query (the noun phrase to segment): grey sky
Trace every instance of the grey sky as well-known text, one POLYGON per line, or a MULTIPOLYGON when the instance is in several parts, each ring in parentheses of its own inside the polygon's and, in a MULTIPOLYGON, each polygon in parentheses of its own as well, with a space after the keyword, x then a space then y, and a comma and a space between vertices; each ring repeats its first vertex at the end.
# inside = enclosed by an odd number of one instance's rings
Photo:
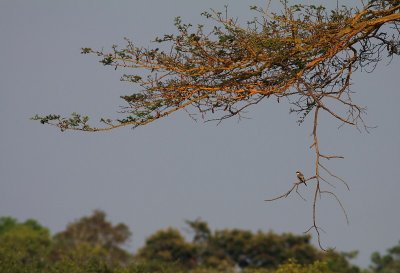
MULTIPOLYGON (((32 115, 54 113, 68 114, 74 111, 89 115, 95 120, 108 115, 113 116, 122 102, 118 96, 132 93, 136 87, 118 81, 123 72, 103 67, 95 57, 80 55, 80 47, 109 48, 113 44, 123 44, 123 37, 128 37, 145 47, 155 36, 174 31, 173 18, 179 15, 186 21, 197 23, 205 21, 198 15, 209 8, 221 9, 227 4, 232 15, 245 19, 252 18, 247 6, 265 1, 198 1, 194 0, 100 1, 1 0, 0 6, 0 216, 10 215, 22 220, 33 217, 55 232, 60 231, 70 222, 97 209, 105 210, 112 221, 127 223, 133 232, 132 250, 141 246, 146 236, 161 228, 169 226, 183 228, 185 219, 203 218, 214 228, 236 227, 246 229, 301 233, 311 225, 311 204, 297 197, 266 204, 264 199, 284 192, 293 183, 298 167, 306 175, 312 172, 311 130, 310 121, 297 127, 296 116, 288 114, 288 104, 272 101, 256 106, 248 114, 252 119, 242 121, 230 120, 220 124, 194 122, 183 112, 133 131, 128 128, 97 134, 73 132, 62 133, 58 130, 29 120, 32 115)), ((389 67, 381 64, 373 74, 358 73, 354 78, 355 101, 368 107, 367 123, 379 126, 368 134, 345 127, 339 130, 335 121, 326 116, 320 130, 322 150, 345 155, 345 160, 330 163, 335 171, 350 183, 351 192, 338 183, 335 191, 340 197, 350 217, 350 226, 346 224, 340 209, 333 200, 323 199, 318 208, 318 219, 327 233, 322 236, 323 245, 335 247, 340 251, 361 250, 357 263, 367 266, 372 251, 382 251, 395 244, 400 238, 399 198, 400 186, 398 175, 400 159, 399 59, 395 59, 389 67)), ((312 192, 309 187, 302 192, 310 201, 312 192)), ((302 1, 321 3, 334 1, 302 1)))

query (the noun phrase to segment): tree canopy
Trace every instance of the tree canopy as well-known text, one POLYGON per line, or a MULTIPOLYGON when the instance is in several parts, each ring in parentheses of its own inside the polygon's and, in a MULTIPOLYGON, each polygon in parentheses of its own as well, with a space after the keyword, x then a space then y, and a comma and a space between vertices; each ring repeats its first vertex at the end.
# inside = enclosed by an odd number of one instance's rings
POLYGON ((123 269, 127 272, 163 272, 163 268, 169 268, 173 272, 202 272, 233 272, 235 268, 255 272, 262 270, 268 270, 272 272, 288 266, 299 269, 323 265, 326 269, 339 271, 343 273, 358 273, 358 268, 351 265, 347 254, 331 251, 326 253, 318 249, 311 244, 309 235, 297 235, 289 233, 277 234, 271 231, 267 232, 260 231, 254 232, 248 230, 234 229, 211 230, 206 222, 201 220, 187 221, 189 229, 186 237, 178 229, 170 228, 158 230, 147 238, 144 245, 135 253, 130 253, 124 249, 122 244, 129 238, 130 232, 126 225, 122 223, 114 225, 106 220, 106 214, 102 211, 95 210, 91 215, 83 217, 71 223, 62 231, 52 236, 47 229, 34 220, 30 220, 20 223, 15 219, 10 217, 0 217, 0 272, 5 273, 24 272, 116 272, 123 269), (76 270, 82 267, 81 271, 76 270))
POLYGON ((289 233, 279 234, 269 231, 252 231, 234 228, 210 230, 208 223, 202 220, 186 221, 188 227, 186 235, 174 228, 161 229, 150 235, 143 246, 135 253, 130 253, 122 248, 122 243, 127 241, 128 228, 124 223, 113 224, 106 220, 106 214, 102 211, 94 211, 91 215, 83 217, 71 223, 61 232, 51 236, 49 230, 33 219, 21 223, 11 217, 0 217, 0 272, 5 273, 25 272, 34 273, 55 273, 68 272, 85 273, 89 272, 106 273, 205 273, 238 272, 238 268, 245 273, 308 273, 312 272, 319 273, 337 272, 342 273, 390 273, 398 272, 400 243, 388 249, 386 254, 372 253, 370 270, 361 271, 360 267, 351 264, 351 259, 357 255, 357 251, 345 253, 334 250, 322 251, 310 243, 310 235, 298 235, 289 233))
POLYGON ((37 221, 30 219, 22 223, 11 217, 0 217, 0 271, 3 272, 18 272, 17 267, 25 267, 28 271, 31 269, 44 269, 46 265, 45 259, 49 254, 51 250, 51 237, 48 229, 40 225, 37 221), (4 269, 11 270, 9 271, 5 271, 4 269))
MULTIPOLYGON (((135 84, 140 88, 137 92, 121 97, 126 104, 119 109, 122 117, 118 119, 100 118, 101 126, 89 125, 89 117, 74 113, 69 118, 54 114, 32 117, 42 123, 56 126, 62 130, 78 130, 90 132, 110 130, 125 126, 142 126, 167 116, 179 110, 185 110, 194 118, 200 117, 207 121, 214 120, 219 122, 232 117, 242 118, 245 111, 264 100, 287 101, 290 105, 290 111, 299 115, 299 125, 310 116, 313 122, 312 131, 313 140, 310 147, 315 154, 314 173, 306 181, 315 182, 313 203, 312 224, 309 230, 314 230, 320 239, 320 230, 316 220, 316 205, 318 196, 327 195, 338 201, 345 214, 345 210, 334 192, 323 189, 321 182, 331 183, 328 178, 348 186, 346 182, 328 169, 323 161, 343 157, 339 155, 323 153, 319 144, 318 129, 320 113, 324 112, 343 124, 369 130, 362 117, 367 109, 352 100, 351 78, 357 70, 371 72, 383 60, 400 54, 400 0, 376 0, 362 1, 362 8, 343 6, 329 12, 324 6, 306 5, 289 5, 287 0, 282 0, 282 12, 274 12, 270 8, 250 7, 258 14, 243 27, 238 20, 228 15, 228 11, 220 12, 212 10, 201 14, 213 22, 214 26, 210 29, 202 25, 193 26, 189 23, 184 23, 180 17, 175 18, 176 33, 154 38, 154 48, 142 47, 127 38, 125 47, 114 45, 109 52, 95 50, 91 48, 82 48, 82 54, 96 54, 103 65, 118 68, 134 69, 133 74, 124 74, 121 80, 135 84)), ((297 181, 288 192, 269 201, 286 197, 302 184, 297 181)))
POLYGON ((55 245, 52 258, 59 259, 66 255, 79 256, 80 258, 92 255, 99 256, 106 264, 126 264, 129 260, 129 253, 123 248, 130 238, 131 233, 128 227, 122 223, 115 225, 106 220, 106 216, 105 212, 96 209, 91 216, 84 217, 68 225, 66 230, 56 234, 54 237, 54 241, 55 245))
POLYGON ((398 242, 398 244, 388 249, 386 254, 382 256, 379 252, 374 252, 371 256, 371 260, 373 264, 371 267, 374 272, 379 273, 392 273, 399 272, 400 270, 400 242, 398 242))

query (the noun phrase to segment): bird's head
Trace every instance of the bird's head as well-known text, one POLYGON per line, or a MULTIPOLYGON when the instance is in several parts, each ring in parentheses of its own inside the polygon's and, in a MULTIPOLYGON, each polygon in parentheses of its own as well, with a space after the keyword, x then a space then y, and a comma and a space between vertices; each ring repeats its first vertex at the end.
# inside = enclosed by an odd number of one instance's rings
POLYGON ((301 173, 298 169, 296 172, 297 175, 301 173))

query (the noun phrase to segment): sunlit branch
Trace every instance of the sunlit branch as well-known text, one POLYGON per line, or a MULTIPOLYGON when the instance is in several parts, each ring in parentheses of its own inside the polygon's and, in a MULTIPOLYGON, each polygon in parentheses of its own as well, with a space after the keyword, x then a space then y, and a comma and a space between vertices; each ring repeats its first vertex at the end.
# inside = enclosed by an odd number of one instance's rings
MULTIPOLYGON (((119 114, 124 117, 115 120, 106 118, 100 120, 101 127, 89 125, 89 117, 74 113, 69 118, 54 114, 42 116, 36 115, 31 119, 58 127, 61 131, 74 130, 90 132, 107 131, 127 126, 136 127, 146 125, 180 110, 188 112, 190 117, 197 113, 203 120, 221 122, 234 116, 241 120, 249 109, 262 101, 286 99, 290 105, 290 112, 298 115, 299 126, 308 118, 312 119, 312 142, 310 146, 315 156, 312 175, 308 180, 313 180, 314 192, 312 214, 312 227, 307 231, 316 231, 321 249, 321 229, 317 224, 317 198, 323 193, 335 198, 344 209, 335 193, 321 189, 324 182, 333 187, 332 182, 321 176, 320 171, 325 171, 331 179, 341 181, 349 190, 349 185, 342 179, 328 170, 323 164, 327 160, 344 158, 339 155, 322 153, 319 146, 318 129, 319 113, 328 113, 330 117, 344 125, 369 130, 363 119, 366 109, 353 101, 351 89, 351 78, 357 70, 372 72, 382 60, 400 54, 400 0, 370 0, 362 9, 341 8, 328 12, 323 6, 289 5, 287 1, 281 0, 283 11, 279 13, 266 9, 251 7, 259 15, 244 27, 239 24, 239 19, 228 17, 228 11, 220 12, 212 10, 201 14, 216 25, 209 30, 203 25, 194 26, 182 22, 180 16, 175 19, 176 33, 154 38, 155 48, 137 46, 127 38, 125 47, 112 46, 110 52, 97 51, 90 48, 82 48, 82 54, 93 54, 99 57, 102 64, 117 69, 137 71, 136 73, 123 75, 121 80, 134 84, 140 88, 136 93, 121 97, 126 104, 120 108, 119 114)), ((294 190, 304 200, 298 191, 300 183, 296 183, 285 193, 266 202, 288 197, 294 190)))

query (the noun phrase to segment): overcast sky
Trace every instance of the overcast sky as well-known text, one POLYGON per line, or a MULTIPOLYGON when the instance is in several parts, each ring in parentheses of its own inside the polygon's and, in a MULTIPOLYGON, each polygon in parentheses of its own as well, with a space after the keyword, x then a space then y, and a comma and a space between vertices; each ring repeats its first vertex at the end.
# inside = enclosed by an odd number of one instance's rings
MULTIPOLYGON (((155 36, 174 31, 173 18, 178 15, 188 22, 205 23, 199 14, 208 8, 221 9, 228 3, 230 13, 242 19, 251 19, 248 5, 261 4, 265 1, 157 0, 138 1, 72 0, 64 1, 36 0, 0 0, 0 216, 12 216, 22 221, 31 218, 37 219, 54 233, 60 231, 70 222, 99 209, 103 209, 114 223, 121 222, 128 224, 134 235, 129 249, 137 249, 151 233, 171 225, 184 231, 184 220, 201 217, 213 228, 237 228, 302 234, 311 224, 311 202, 304 202, 297 196, 272 203, 262 201, 287 190, 295 180, 295 169, 302 169, 306 176, 313 172, 313 151, 308 148, 311 143, 311 123, 306 121, 300 128, 296 123, 297 116, 288 114, 288 104, 271 101, 255 106, 248 114, 251 119, 240 122, 229 120, 218 126, 212 123, 193 122, 184 111, 135 130, 125 128, 105 133, 64 132, 28 119, 35 114, 59 113, 67 115, 74 111, 90 115, 95 121, 108 115, 115 116, 121 102, 120 95, 133 93, 137 87, 118 81, 123 72, 102 66, 95 57, 80 54, 80 47, 88 47, 109 49, 112 44, 123 44, 123 37, 128 37, 146 47, 155 36)), ((318 207, 318 220, 327 233, 322 236, 323 245, 342 251, 361 250, 357 263, 367 267, 372 251, 382 251, 396 244, 400 238, 399 198, 400 124, 399 59, 395 59, 388 67, 384 61, 373 74, 357 73, 354 77, 355 102, 368 107, 367 124, 378 127, 368 134, 346 127, 338 130, 338 124, 325 115, 321 122, 320 133, 322 151, 344 155, 344 160, 329 163, 336 173, 348 181, 351 191, 339 184, 334 190, 340 197, 351 221, 348 227, 335 200, 323 199, 318 207)), ((301 189, 304 196, 310 201, 313 187, 301 189)), ((327 0, 305 2, 334 4, 327 0)))

